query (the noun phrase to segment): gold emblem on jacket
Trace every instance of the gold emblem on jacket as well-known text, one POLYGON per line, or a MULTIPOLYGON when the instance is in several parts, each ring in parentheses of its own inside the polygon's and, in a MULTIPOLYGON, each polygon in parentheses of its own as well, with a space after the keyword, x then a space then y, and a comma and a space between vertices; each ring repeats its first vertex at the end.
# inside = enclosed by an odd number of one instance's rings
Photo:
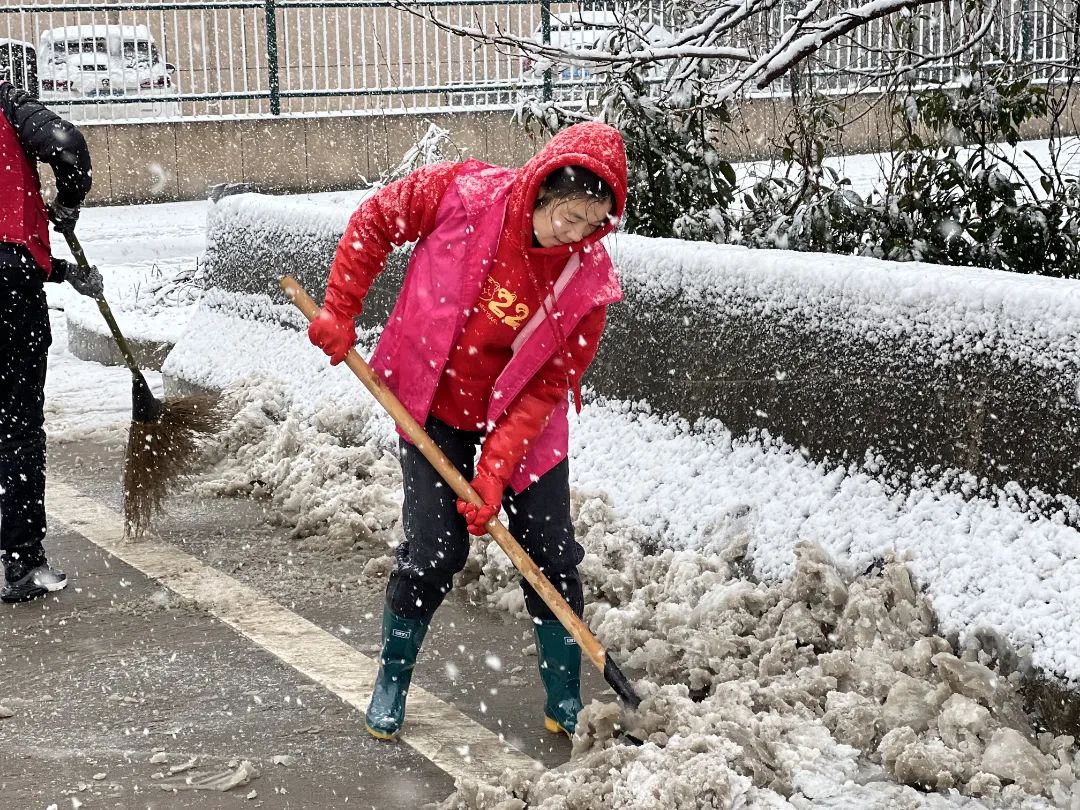
POLYGON ((528 317, 530 313, 529 307, 522 303, 517 303, 517 295, 506 288, 501 286, 495 278, 488 276, 480 297, 480 301, 486 314, 495 322, 501 322, 515 330, 519 329, 521 325, 528 317))

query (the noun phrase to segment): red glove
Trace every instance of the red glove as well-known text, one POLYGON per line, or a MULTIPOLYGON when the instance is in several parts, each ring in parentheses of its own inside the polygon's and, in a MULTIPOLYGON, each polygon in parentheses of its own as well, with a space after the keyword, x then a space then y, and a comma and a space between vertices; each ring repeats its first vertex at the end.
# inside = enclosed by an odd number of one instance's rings
POLYGON ((470 534, 481 537, 487 533, 486 525, 500 510, 505 485, 502 481, 489 474, 481 473, 471 483, 472 487, 480 496, 484 502, 484 506, 477 506, 459 498, 457 502, 457 511, 465 517, 470 534))
POLYGON ((356 333, 353 318, 338 315, 328 308, 324 308, 318 317, 310 323, 308 331, 309 340, 316 346, 322 349, 330 358, 331 365, 336 365, 342 362, 349 351, 356 344, 356 333))

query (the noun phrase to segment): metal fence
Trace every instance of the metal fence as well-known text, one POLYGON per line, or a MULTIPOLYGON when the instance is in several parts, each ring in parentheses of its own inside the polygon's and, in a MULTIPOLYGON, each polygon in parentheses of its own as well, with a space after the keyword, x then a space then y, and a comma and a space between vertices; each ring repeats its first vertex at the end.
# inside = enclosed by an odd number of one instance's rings
POLYGON ((1006 62, 1023 67, 1023 72, 1035 81, 1048 81, 1067 64, 1078 66, 1078 46, 1074 40, 1077 22, 1075 0, 1001 0, 983 30, 981 20, 966 12, 961 0, 924 5, 912 13, 877 20, 851 34, 825 46, 814 61, 813 71, 816 89, 826 92, 848 92, 856 87, 868 92, 883 89, 884 81, 875 78, 908 63, 913 67, 907 78, 918 86, 956 83, 969 70, 974 51, 954 55, 961 45, 979 37, 978 55, 982 65, 1002 65, 1006 62), (915 53, 938 56, 925 61, 913 57, 915 53))
MULTIPOLYGON (((98 121, 134 118, 199 118, 440 110, 509 107, 523 91, 554 92, 561 98, 579 97, 598 81, 598 73, 577 67, 538 72, 522 54, 476 44, 379 0, 245 0, 134 2, 123 0, 79 0, 60 2, 0 2, 0 70, 30 82, 35 76, 42 98, 77 120, 98 121)), ((872 75, 886 66, 888 50, 898 53, 908 46, 944 52, 970 34, 964 27, 960 0, 946 0, 901 21, 879 20, 822 49, 813 69, 819 90, 841 92, 872 84, 872 75)), ((412 4, 456 24, 560 41, 559 20, 581 16, 601 23, 619 13, 610 2, 551 3, 546 0, 422 0, 412 4)), ((1060 20, 1062 0, 1005 0, 991 33, 1001 54, 1047 65, 1067 57, 1071 45, 1060 20)), ((768 16, 723 44, 774 43, 793 8, 781 0, 768 16)), ((665 30, 679 31, 681 23, 674 8, 658 0, 642 12, 665 30)), ((920 78, 947 82, 956 71, 955 59, 920 67, 920 78)), ((786 92, 785 81, 766 92, 786 92)), ((658 88, 660 70, 650 75, 658 88)), ((831 0, 834 8, 852 0, 831 0)))

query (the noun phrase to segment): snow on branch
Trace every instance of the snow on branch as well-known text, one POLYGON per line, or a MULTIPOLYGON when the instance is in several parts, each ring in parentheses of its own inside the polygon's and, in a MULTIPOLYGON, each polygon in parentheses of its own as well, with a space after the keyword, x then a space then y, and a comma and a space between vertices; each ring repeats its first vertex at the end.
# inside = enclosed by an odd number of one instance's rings
MULTIPOLYGON (((824 46, 846 37, 857 38, 857 30, 894 15, 912 16, 921 6, 942 6, 947 17, 956 4, 951 0, 807 0, 783 3, 778 0, 725 0, 697 3, 687 0, 681 3, 680 28, 659 41, 650 35, 644 6, 640 15, 628 10, 611 13, 609 22, 587 21, 589 27, 604 32, 595 43, 579 42, 571 50, 538 40, 532 31, 510 31, 475 19, 472 25, 441 19, 431 6, 411 3, 406 0, 389 0, 393 6, 426 19, 443 30, 510 53, 547 61, 603 67, 615 73, 652 64, 668 64, 666 87, 673 95, 690 82, 699 84, 709 104, 721 103, 749 87, 762 89, 823 50, 824 46)), ((1000 0, 978 0, 983 13, 974 26, 975 33, 956 46, 931 55, 910 52, 892 67, 884 64, 876 76, 898 75, 932 59, 952 57, 980 41, 990 28, 989 8, 1000 0)), ((874 47, 884 53, 890 51, 883 38, 874 47)), ((573 20, 576 14, 563 12, 556 17, 573 20)))
POLYGON ((905 74, 910 74, 928 65, 940 64, 960 56, 974 49, 991 31, 996 21, 993 16, 987 15, 973 34, 947 50, 929 53, 922 53, 911 47, 884 49, 892 59, 887 67, 879 69, 861 69, 856 67, 826 64, 829 69, 835 72, 878 80, 901 77, 905 74))
POLYGON ((940 0, 873 0, 858 7, 847 9, 823 21, 813 21, 812 15, 822 0, 815 0, 806 6, 772 52, 744 70, 740 81, 728 90, 729 95, 737 91, 746 83, 752 81, 760 90, 816 52, 824 45, 850 33, 855 29, 881 18, 903 11, 909 11, 918 7, 940 2, 940 0))
MULTIPOLYGON (((473 27, 451 22, 437 16, 431 7, 418 7, 402 0, 391 0, 390 5, 428 20, 443 30, 456 35, 469 38, 481 44, 489 44, 540 59, 571 58, 574 62, 593 64, 643 64, 683 58, 708 58, 749 62, 754 58, 746 48, 710 46, 693 42, 669 46, 663 44, 656 46, 649 45, 647 38, 641 35, 633 37, 638 46, 616 52, 597 48, 575 48, 572 52, 554 45, 539 42, 526 35, 513 34, 503 30, 497 23, 492 28, 473 27)), ((594 28, 635 35, 640 27, 639 20, 627 14, 616 24, 595 23, 594 28)), ((564 15, 573 20, 575 15, 564 15)))

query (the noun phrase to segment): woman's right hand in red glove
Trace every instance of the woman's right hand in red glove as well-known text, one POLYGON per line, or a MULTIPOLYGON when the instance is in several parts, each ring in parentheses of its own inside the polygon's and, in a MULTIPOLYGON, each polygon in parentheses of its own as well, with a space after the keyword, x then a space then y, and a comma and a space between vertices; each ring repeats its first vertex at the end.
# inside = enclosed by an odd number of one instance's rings
POLYGON ((338 315, 327 309, 323 309, 319 316, 310 323, 308 333, 311 343, 320 348, 329 356, 331 365, 337 365, 344 360, 348 352, 356 344, 356 333, 353 318, 338 315))

